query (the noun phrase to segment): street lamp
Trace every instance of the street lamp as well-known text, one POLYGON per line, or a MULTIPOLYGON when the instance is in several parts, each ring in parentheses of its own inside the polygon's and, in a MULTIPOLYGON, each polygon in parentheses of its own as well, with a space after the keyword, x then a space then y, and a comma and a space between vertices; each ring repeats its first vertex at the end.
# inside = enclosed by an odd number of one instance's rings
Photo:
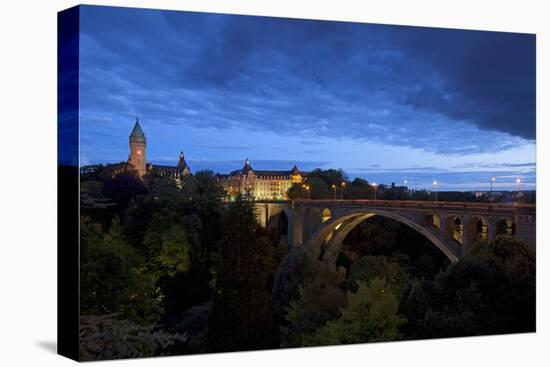
POLYGON ((434 180, 433 182, 435 197, 435 201, 437 201, 437 184, 438 184, 437 180, 434 180))
POLYGON ((493 184, 496 180, 496 177, 492 177, 490 183, 490 191, 492 197, 493 186, 493 184))
POLYGON ((521 179, 519 177, 516 180, 516 184, 517 200, 519 203, 519 199, 520 189, 521 179))
POLYGON ((336 200, 336 185, 334 184, 332 184, 332 187, 334 191, 334 200, 336 200))
POLYGON ((343 181, 341 184, 341 198, 343 201, 343 197, 344 189, 346 185, 345 181, 344 183, 343 181))
POLYGON ((377 185, 374 181, 372 184, 374 191, 374 200, 377 200, 377 185))
POLYGON ((308 195, 308 199, 310 199, 310 187, 306 185, 305 187, 308 195))
POLYGON ((405 195, 405 199, 407 195, 409 190, 408 189, 408 185, 407 187, 408 181, 409 180, 405 179, 403 180, 405 195))

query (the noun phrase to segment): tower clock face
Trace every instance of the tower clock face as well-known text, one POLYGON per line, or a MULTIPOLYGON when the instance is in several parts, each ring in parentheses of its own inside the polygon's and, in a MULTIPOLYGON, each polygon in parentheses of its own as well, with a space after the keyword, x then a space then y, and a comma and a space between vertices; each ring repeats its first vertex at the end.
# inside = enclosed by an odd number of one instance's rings
POLYGON ((141 155, 141 150, 137 150, 137 155, 141 155))

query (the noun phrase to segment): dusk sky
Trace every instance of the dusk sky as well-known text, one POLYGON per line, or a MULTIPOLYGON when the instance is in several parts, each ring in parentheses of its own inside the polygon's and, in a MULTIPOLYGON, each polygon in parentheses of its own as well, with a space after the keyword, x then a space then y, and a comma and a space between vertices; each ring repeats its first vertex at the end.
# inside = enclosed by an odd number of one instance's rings
POLYGON ((106 7, 81 6, 80 87, 81 165, 125 161, 128 157, 128 138, 137 115, 147 137, 147 159, 153 163, 175 165, 182 149, 193 172, 206 169, 224 173, 242 167, 247 156, 255 169, 289 169, 296 163, 300 169, 341 168, 352 178, 358 176, 379 183, 402 183, 406 178, 412 188, 431 188, 432 180, 439 180, 439 190, 488 190, 490 177, 496 177, 495 189, 514 189, 516 177, 522 178, 521 189, 535 189, 535 35, 351 23, 106 7))

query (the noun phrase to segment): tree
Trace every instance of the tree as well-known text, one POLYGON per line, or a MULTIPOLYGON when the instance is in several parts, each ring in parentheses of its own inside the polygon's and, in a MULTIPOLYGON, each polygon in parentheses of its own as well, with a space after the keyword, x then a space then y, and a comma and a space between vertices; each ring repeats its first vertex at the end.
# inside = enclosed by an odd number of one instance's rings
POLYGON ((336 318, 340 315, 340 308, 344 307, 346 303, 345 291, 337 287, 342 278, 337 277, 323 277, 321 274, 312 278, 305 279, 299 290, 299 297, 295 300, 291 301, 285 309, 286 313, 284 318, 286 322, 281 328, 281 347, 297 347, 306 345, 306 339, 327 322, 336 318))
POLYGON ((435 293, 432 297, 431 308, 426 314, 425 326, 428 334, 437 337, 514 333, 534 331, 536 322, 535 313, 535 252, 515 237, 503 236, 491 241, 481 241, 473 245, 467 254, 456 263, 452 264, 435 279, 435 293))
POLYGON ((300 199, 307 198, 307 194, 306 191, 303 186, 305 184, 297 183, 293 183, 291 187, 288 190, 287 194, 290 199, 300 199))
POLYGON ((342 182, 346 182, 346 184, 349 184, 348 180, 343 170, 339 169, 338 170, 334 169, 323 170, 321 169, 316 169, 307 174, 307 180, 309 184, 314 178, 324 181, 327 187, 332 187, 332 185, 336 185, 337 187, 341 186, 342 182))
POLYGON ((145 235, 155 212, 158 211, 159 203, 151 198, 150 196, 139 196, 134 198, 129 202, 128 207, 124 213, 122 224, 123 233, 129 244, 139 253, 143 256, 147 256, 147 249, 143 246, 145 235))
POLYGON ((188 342, 189 338, 186 334, 173 334, 167 333, 154 324, 140 325, 128 320, 121 320, 114 315, 103 315, 101 316, 81 316, 79 322, 79 338, 80 346, 79 353, 81 360, 86 361, 108 360, 126 358, 138 358, 171 355, 175 347, 188 342))
POLYGON ((409 279, 408 273, 397 263, 389 261, 386 256, 365 256, 353 264, 350 269, 350 274, 347 280, 348 288, 353 292, 357 291, 359 282, 367 283, 374 278, 381 278, 385 280, 389 288, 399 294, 409 279))
POLYGON ((104 178, 103 194, 115 202, 119 213, 125 210, 130 200, 139 195, 144 195, 148 193, 147 187, 144 184, 134 171, 124 171, 113 176, 103 176, 104 178))
POLYGON ((81 293, 81 314, 86 315, 101 315, 115 313, 119 313, 121 317, 130 319, 140 323, 145 323, 157 320, 161 313, 160 300, 155 283, 155 279, 143 270, 142 260, 125 241, 120 229, 120 224, 118 218, 114 219, 108 233, 103 234, 99 225, 94 223, 87 217, 81 217, 81 270, 80 275, 81 293))
POLYGON ((434 283, 430 281, 421 281, 417 279, 412 279, 405 287, 403 291, 399 306, 399 312, 408 320, 406 324, 402 326, 400 330, 404 334, 406 339, 417 339, 429 337, 429 336, 425 331, 425 317, 427 312, 430 312, 430 300, 429 293, 425 290, 434 283))
POLYGON ((157 175, 154 169, 143 178, 149 194, 133 197, 124 213, 124 234, 128 241, 146 261, 145 270, 156 279, 156 283, 162 292, 162 304, 165 310, 162 321, 172 325, 189 307, 206 302, 212 298, 215 254, 219 244, 223 206, 220 199, 223 192, 212 172, 200 171, 193 175, 184 176, 178 181, 170 177, 157 175))
POLYGON ((367 254, 376 256, 381 255, 391 256, 397 244, 397 235, 400 223, 380 216, 375 216, 364 221, 355 227, 348 235, 343 242, 346 244, 353 244, 358 247, 367 254))
POLYGON ((307 185, 310 188, 304 193, 304 197, 308 197, 307 191, 309 191, 309 199, 325 199, 329 198, 329 192, 330 194, 329 187, 330 187, 322 178, 313 176, 315 177, 308 178, 307 185))
POLYGON ((176 202, 181 202, 186 201, 182 191, 178 186, 177 182, 174 177, 166 176, 160 176, 154 172, 151 172, 144 176, 143 183, 147 187, 151 197, 156 200, 158 200, 163 203, 176 202))
POLYGON ((346 189, 344 193, 344 197, 350 199, 370 199, 374 198, 374 190, 367 180, 360 178, 355 178, 346 189))
POLYGON ((152 259, 158 268, 159 274, 162 274, 172 276, 179 272, 184 272, 189 269, 190 259, 191 245, 186 233, 182 227, 177 225, 173 225, 167 230, 160 234, 160 249, 157 255, 152 259))
POLYGON ((221 239, 222 217, 224 208, 222 200, 224 193, 223 188, 219 185, 212 171, 199 171, 192 178, 188 177, 183 183, 183 191, 190 195, 192 211, 197 217, 200 223, 199 240, 200 246, 194 247, 192 255, 191 271, 195 280, 195 286, 202 291, 204 301, 211 296, 210 289, 210 285, 214 275, 214 255, 217 251, 221 239))
POLYGON ((342 170, 329 169, 329 170, 316 169, 308 173, 303 184, 293 184, 288 191, 288 196, 292 199, 302 198, 321 199, 333 198, 333 191, 332 186, 335 185, 339 191, 342 187, 342 183, 349 184, 347 177, 342 170), (307 190, 302 186, 308 186, 310 190, 307 190))
POLYGON ((313 335, 305 340, 307 346, 346 344, 398 340, 403 336, 399 333, 399 329, 407 320, 398 313, 398 297, 387 284, 385 280, 380 278, 374 278, 368 283, 360 282, 356 293, 348 293, 347 307, 343 309, 340 318, 328 322, 313 335))
POLYGON ((258 239, 256 235, 256 225, 253 204, 239 196, 234 203, 230 203, 223 217, 222 234, 212 316, 209 323, 208 350, 213 351, 232 351, 246 349, 260 349, 272 346, 271 341, 272 334, 271 330, 270 307, 266 288, 269 260, 265 254, 269 252, 270 242, 266 239, 258 239))

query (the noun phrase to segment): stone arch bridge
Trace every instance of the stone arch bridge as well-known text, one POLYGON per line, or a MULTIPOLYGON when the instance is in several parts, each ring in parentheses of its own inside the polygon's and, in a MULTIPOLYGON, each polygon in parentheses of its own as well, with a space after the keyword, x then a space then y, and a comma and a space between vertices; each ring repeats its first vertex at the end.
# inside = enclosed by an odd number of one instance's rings
POLYGON ((360 223, 370 217, 377 215, 393 219, 410 227, 423 235, 442 251, 454 263, 465 253, 470 245, 480 239, 492 239, 498 235, 514 235, 530 246, 535 247, 536 227, 536 206, 531 204, 505 203, 484 203, 425 201, 364 200, 297 200, 281 202, 256 202, 257 219, 261 226, 277 232, 292 246, 305 246, 306 251, 328 261, 335 260, 348 233, 360 223))

